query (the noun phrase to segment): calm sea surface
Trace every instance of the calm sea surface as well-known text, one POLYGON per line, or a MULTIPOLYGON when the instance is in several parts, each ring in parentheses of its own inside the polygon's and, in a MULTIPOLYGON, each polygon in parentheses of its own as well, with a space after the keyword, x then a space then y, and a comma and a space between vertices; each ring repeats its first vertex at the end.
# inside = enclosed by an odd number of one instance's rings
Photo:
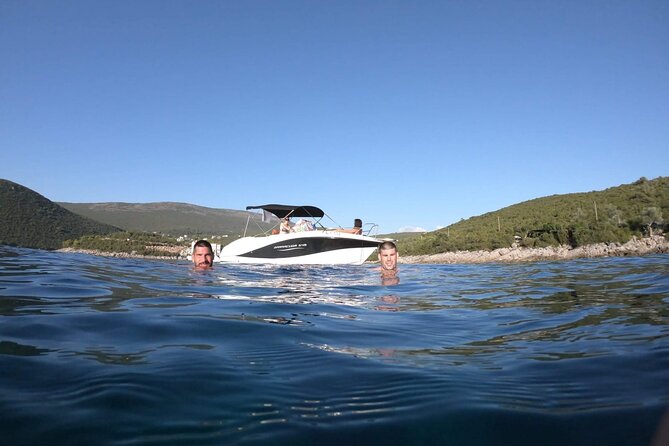
POLYGON ((109 258, 0 247, 0 432, 3 444, 176 445, 284 444, 289 445, 648 445, 669 402, 669 255, 517 264, 459 265, 401 265, 399 286, 382 286, 375 266, 319 267, 219 266, 209 272, 194 272, 188 263, 109 258))

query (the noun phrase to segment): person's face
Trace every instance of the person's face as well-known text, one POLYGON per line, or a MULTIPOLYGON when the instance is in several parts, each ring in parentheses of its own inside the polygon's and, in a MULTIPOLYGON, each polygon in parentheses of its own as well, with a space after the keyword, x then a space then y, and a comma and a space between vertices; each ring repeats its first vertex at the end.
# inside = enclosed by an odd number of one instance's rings
POLYGON ((197 246, 193 251, 192 258, 194 265, 196 269, 207 269, 213 267, 213 253, 206 247, 197 246))
POLYGON ((396 269, 397 259, 398 258, 397 251, 394 247, 390 249, 380 250, 378 255, 381 265, 384 270, 392 270, 396 269))

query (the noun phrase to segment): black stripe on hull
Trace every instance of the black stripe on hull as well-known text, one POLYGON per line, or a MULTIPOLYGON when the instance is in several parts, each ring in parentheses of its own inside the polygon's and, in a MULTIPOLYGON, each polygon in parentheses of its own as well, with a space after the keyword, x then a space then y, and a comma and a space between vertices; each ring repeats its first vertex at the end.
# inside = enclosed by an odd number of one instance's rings
POLYGON ((275 259, 296 257, 343 249, 374 247, 378 247, 378 243, 365 240, 358 240, 345 238, 323 237, 306 237, 287 240, 270 245, 238 255, 241 257, 275 259))

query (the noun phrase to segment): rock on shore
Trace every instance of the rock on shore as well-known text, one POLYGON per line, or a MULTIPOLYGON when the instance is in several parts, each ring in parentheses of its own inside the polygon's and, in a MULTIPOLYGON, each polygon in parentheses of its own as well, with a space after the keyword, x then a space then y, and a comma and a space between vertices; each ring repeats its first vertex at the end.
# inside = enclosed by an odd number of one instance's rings
POLYGON ((629 241, 623 244, 617 243, 602 243, 573 248, 564 246, 539 248, 525 248, 521 247, 503 248, 490 251, 458 251, 430 255, 408 256, 400 256, 399 263, 461 263, 516 262, 550 260, 563 260, 579 258, 584 258, 618 256, 634 256, 658 253, 669 253, 669 241, 662 236, 651 237, 638 239, 634 237, 629 241))

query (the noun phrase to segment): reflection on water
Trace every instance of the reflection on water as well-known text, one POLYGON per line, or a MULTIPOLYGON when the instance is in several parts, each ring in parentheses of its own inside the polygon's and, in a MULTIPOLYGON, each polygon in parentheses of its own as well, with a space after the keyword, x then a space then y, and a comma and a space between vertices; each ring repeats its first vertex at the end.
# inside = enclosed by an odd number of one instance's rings
POLYGON ((105 258, 0 247, 0 431, 16 443, 165 444, 520 444, 592 444, 647 445, 669 401, 669 263, 667 255, 521 264, 456 265, 402 265, 401 282, 383 283, 375 266, 325 267, 222 265, 203 273, 184 263, 105 258))
POLYGON ((0 355, 32 356, 42 355, 48 353, 48 350, 40 349, 30 345, 24 345, 13 342, 7 341, 0 341, 0 355))

